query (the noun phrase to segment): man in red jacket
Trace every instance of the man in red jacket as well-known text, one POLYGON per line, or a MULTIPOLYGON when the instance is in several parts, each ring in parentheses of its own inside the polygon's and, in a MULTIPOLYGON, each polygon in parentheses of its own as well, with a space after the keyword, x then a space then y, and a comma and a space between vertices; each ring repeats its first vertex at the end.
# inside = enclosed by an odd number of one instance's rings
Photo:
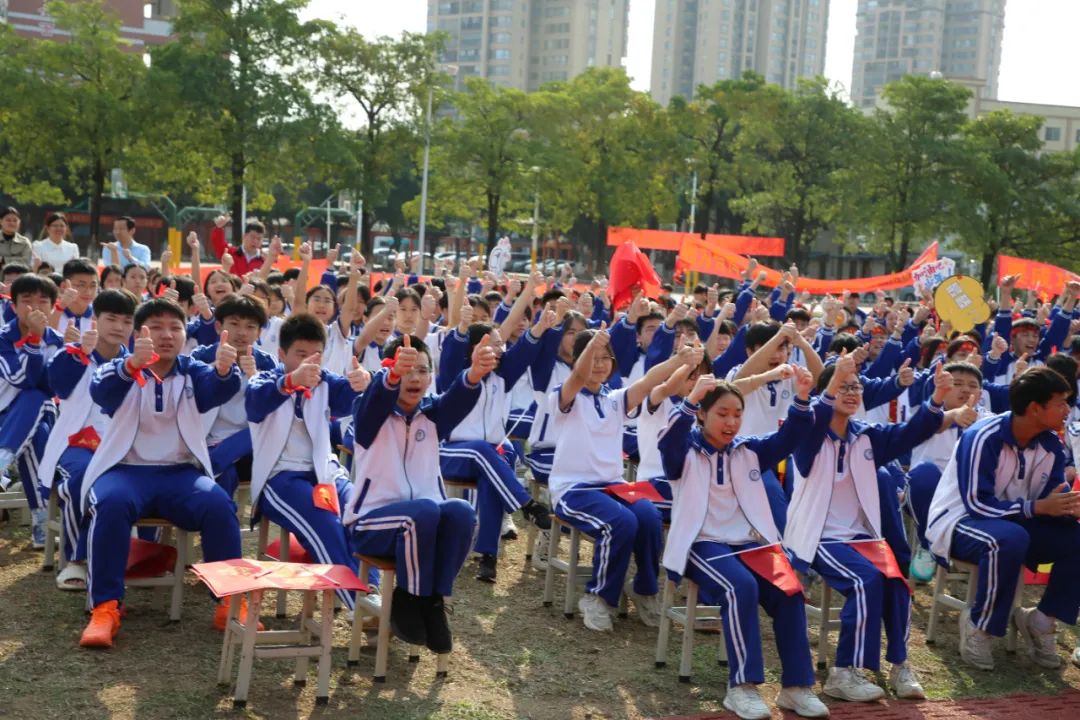
POLYGON ((265 228, 261 222, 253 220, 247 222, 240 247, 230 247, 226 241, 224 228, 230 221, 230 217, 222 215, 215 219, 215 227, 211 232, 210 241, 216 256, 220 259, 227 253, 232 256, 233 261, 230 268, 227 261, 223 261, 223 268, 235 275, 242 277, 248 273, 257 270, 264 264, 265 256, 262 247, 265 228))

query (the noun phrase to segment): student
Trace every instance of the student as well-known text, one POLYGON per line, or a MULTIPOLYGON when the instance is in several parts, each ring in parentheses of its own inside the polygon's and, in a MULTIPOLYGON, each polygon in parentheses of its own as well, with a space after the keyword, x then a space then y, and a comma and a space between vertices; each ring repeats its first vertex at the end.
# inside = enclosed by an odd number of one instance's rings
POLYGON ((53 311, 50 323, 62 337, 69 326, 74 328, 74 338, 89 330, 94 314, 92 304, 98 293, 99 283, 98 273, 95 266, 83 259, 78 258, 66 262, 63 267, 63 285, 53 311))
POLYGON ((123 288, 123 271, 119 266, 113 265, 108 265, 101 269, 99 286, 104 290, 107 289, 118 290, 123 288))
POLYGON ((76 244, 65 239, 68 233, 68 225, 64 213, 54 212, 46 216, 44 225, 46 233, 45 237, 33 243, 33 253, 42 264, 46 264, 55 269, 62 268, 66 262, 79 257, 79 249, 76 244))
MULTIPOLYGON (((730 371, 728 379, 734 381, 764 373, 781 365, 788 364, 793 346, 801 348, 806 367, 816 379, 822 372, 822 363, 818 355, 790 321, 782 325, 775 322, 752 324, 745 333, 745 340, 748 357, 746 362, 730 371)), ((740 431, 751 436, 768 434, 776 431, 794 399, 791 377, 784 380, 768 382, 758 389, 746 394, 744 398, 746 405, 745 419, 740 431)))
POLYGON ((647 499, 626 506, 604 491, 607 486, 623 482, 622 431, 624 420, 635 415, 650 391, 684 363, 696 367, 704 359, 701 346, 683 345, 676 354, 651 368, 642 379, 625 388, 613 390, 606 384, 616 370, 608 333, 603 329, 578 333, 574 341, 574 366, 569 378, 548 397, 552 426, 559 441, 555 449, 549 486, 556 516, 596 539, 592 575, 578 604, 586 628, 603 632, 612 630, 611 614, 619 602, 631 556, 636 560, 637 571, 630 594, 642 622, 650 626, 659 625, 658 578, 662 530, 660 511, 647 499))
MULTIPOLYGON (((762 545, 779 545, 781 539, 760 474, 787 456, 810 429, 815 416, 808 399, 815 380, 809 371, 797 366, 793 369, 795 396, 785 422, 778 431, 762 437, 747 437, 740 434, 744 405, 741 392, 731 383, 716 380, 711 374, 702 375, 673 414, 659 442, 667 477, 671 478, 674 495, 671 524, 663 559, 668 572, 685 576, 699 585, 703 603, 720 605, 728 656, 732 663, 724 707, 747 720, 770 718, 771 714, 756 687, 765 681, 758 604, 770 615, 783 670, 777 705, 805 717, 828 717, 828 710, 812 691, 815 679, 806 627, 805 604, 801 592, 790 596, 748 568, 738 554, 762 545)), ((688 379, 690 368, 684 365, 672 375, 682 381, 688 379)), ((818 402, 818 406, 830 403, 827 398, 818 402)))
POLYGON ((63 341, 48 325, 48 315, 57 297, 57 288, 52 281, 35 274, 25 274, 16 278, 10 286, 11 304, 16 317, 0 328, 0 476, 14 461, 18 463, 19 475, 32 515, 32 543, 35 549, 44 548, 47 513, 40 494, 37 470, 55 415, 55 408, 47 381, 46 364, 63 345, 63 341))
MULTIPOLYGON (((90 519, 88 534, 88 589, 93 613, 79 643, 85 647, 110 648, 120 626, 120 612, 131 531, 138 518, 160 516, 182 528, 201 532, 204 561, 211 562, 241 557, 240 531, 234 504, 223 489, 213 481, 202 415, 239 391, 240 372, 236 365, 236 351, 223 335, 212 367, 180 354, 185 342, 186 312, 169 300, 155 299, 140 306, 133 317, 136 336, 132 355, 102 364, 91 381, 90 396, 112 420, 85 472, 81 502, 90 519)), ((229 601, 218 605, 213 624, 224 631, 229 601)), ((241 601, 240 616, 246 620, 246 602, 241 601)))
POLYGON ((140 265, 136 264, 130 264, 124 268, 122 273, 123 283, 123 287, 134 295, 141 301, 147 299, 149 276, 147 270, 140 265))
POLYGON ((473 508, 463 500, 446 498, 439 471, 439 444, 474 407, 480 395, 480 382, 497 367, 497 360, 487 338, 480 341, 473 353, 471 364, 443 394, 425 398, 434 370, 426 347, 420 339, 408 335, 393 339, 385 350, 395 364, 378 372, 353 409, 356 453, 354 467, 355 488, 344 519, 352 533, 353 549, 362 554, 394 557, 397 567, 391 622, 395 636, 409 644, 424 644, 435 653, 450 653, 453 641, 443 599, 452 594, 454 580, 467 557, 475 523, 473 508))
MULTIPOLYGON (((355 399, 367 386, 371 376, 353 359, 353 369, 346 378, 321 368, 321 355, 326 345, 326 329, 322 322, 310 314, 298 313, 283 322, 279 350, 281 364, 252 378, 245 392, 245 404, 251 429, 253 523, 262 515, 297 536, 304 549, 319 563, 345 565, 357 572, 358 567, 341 522, 340 507, 348 502, 351 492, 349 477, 333 456, 328 418, 349 416, 355 399)), ((354 594, 343 590, 337 594, 350 611, 355 607, 354 594)), ((259 325, 251 327, 252 340, 259 325)))
POLYGON ((983 670, 994 669, 991 638, 1005 636, 1019 574, 1024 566, 1031 568, 1043 563, 1054 563, 1050 579, 1037 608, 1019 608, 1010 618, 1026 641, 1030 656, 1038 666, 1054 670, 1062 664, 1056 648, 1056 620, 1075 625, 1080 604, 1080 534, 1080 493, 1071 491, 1064 478, 1065 452, 1058 435, 1070 410, 1068 398, 1074 391, 1073 384, 1049 368, 1031 368, 1014 378, 1009 387, 1010 412, 981 420, 965 430, 935 492, 929 511, 930 521, 926 534, 933 552, 941 558, 953 558, 980 565, 975 601, 961 620, 960 654, 966 663, 983 670))
MULTIPOLYGON (((261 304, 248 296, 228 295, 215 308, 215 336, 228 331, 229 344, 237 350, 237 364, 241 371, 240 391, 203 415, 203 419, 207 429, 207 444, 216 482, 233 498, 239 482, 251 479, 252 442, 245 405, 245 392, 251 379, 258 373, 274 370, 278 364, 276 360, 255 346, 261 327, 265 324, 266 314, 261 304)), ((191 354, 192 358, 208 364, 213 364, 219 342, 195 348, 191 354)))
POLYGON ((57 586, 63 590, 85 590, 87 577, 85 563, 87 553, 81 490, 86 469, 109 425, 109 418, 96 404, 88 401, 91 379, 98 368, 114 359, 128 356, 127 345, 131 336, 136 305, 135 298, 125 291, 104 290, 94 300, 91 324, 76 343, 67 343, 64 352, 57 353, 49 363, 47 369, 50 388, 60 400, 60 412, 46 445, 39 471, 44 490, 57 492, 65 529, 65 546, 62 550, 69 562, 57 577, 57 586), (59 475, 59 482, 54 482, 54 474, 59 475))
POLYGON ((818 387, 834 405, 832 416, 819 412, 814 427, 794 453, 794 488, 788 511, 783 545, 791 551, 798 569, 810 564, 830 586, 845 596, 836 658, 823 691, 830 696, 849 701, 870 702, 884 697, 884 691, 863 675, 863 668, 877 673, 880 663, 880 634, 883 621, 888 642, 885 656, 892 664, 888 682, 900 699, 925 698, 925 693, 906 659, 911 600, 909 588, 902 579, 890 578, 848 543, 885 537, 891 546, 904 540, 894 490, 880 487, 876 470, 934 434, 942 423, 942 403, 951 386, 951 377, 938 366, 933 397, 907 423, 888 425, 867 425, 853 419, 861 403, 862 386, 852 364, 845 361, 827 367, 818 380, 818 387))

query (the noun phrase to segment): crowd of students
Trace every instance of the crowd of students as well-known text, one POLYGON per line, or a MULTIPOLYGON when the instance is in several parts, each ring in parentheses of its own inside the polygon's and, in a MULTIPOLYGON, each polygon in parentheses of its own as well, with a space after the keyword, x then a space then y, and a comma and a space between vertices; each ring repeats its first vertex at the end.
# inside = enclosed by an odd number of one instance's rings
MULTIPOLYGON (((867 673, 880 670, 883 625, 889 689, 899 698, 923 698, 925 692, 907 658, 912 580, 926 581, 951 558, 979 564, 977 594, 961 620, 959 658, 978 669, 993 669, 992 641, 1015 623, 1035 664, 1056 669, 1055 623, 1075 624, 1080 603, 1080 493, 1071 490, 1080 435, 1077 384, 1080 349, 1080 283, 1066 285, 1053 303, 1013 300, 1014 277, 1002 282, 989 322, 961 334, 937 317, 931 301, 900 303, 882 293, 868 310, 855 294, 817 299, 798 293, 795 267, 767 292, 754 264, 733 291, 701 286, 680 299, 667 287, 654 299, 637 293, 627 307, 613 308, 602 277, 583 287, 566 277, 497 278, 471 262, 440 264, 432 279, 398 273, 372 285, 359 251, 309 284, 311 248, 300 247, 301 268, 274 271, 282 243, 249 221, 239 247, 228 247, 220 217, 209 242, 223 265, 200 282, 200 240, 190 235, 191 277, 175 273, 169 252, 156 267, 134 238, 131 218, 117 219, 103 269, 70 252, 63 215, 49 216, 47 239, 31 244, 19 235, 19 212, 6 208, 0 238, 0 472, 15 466, 32 513, 32 544, 44 546, 47 496, 56 491, 67 533, 59 588, 86 592, 90 619, 80 639, 83 647, 109 647, 120 628, 129 540, 136 520, 153 515, 200 534, 205 561, 239 558, 243 552, 234 496, 240 482, 250 483, 253 523, 263 516, 292 532, 314 560, 358 569, 355 553, 394 557, 397 567, 392 623, 395 636, 445 654, 453 646, 445 602, 471 552, 477 554, 476 580, 496 582, 500 541, 516 536, 513 512, 540 528, 533 558, 545 563, 552 515, 596 539, 592 575, 578 604, 586 629, 607 633, 624 592, 644 624, 660 623, 660 572, 697 582, 703 603, 719 605, 731 669, 724 705, 744 719, 770 716, 757 687, 765 678, 758 605, 771 617, 782 670, 778 707, 821 718, 829 711, 815 694, 804 601, 746 562, 748 551, 775 546, 805 589, 821 581, 845 596, 837 651, 822 691, 835 699, 870 702, 886 695, 867 673), (1039 606, 1011 611, 1020 569, 1054 563, 1039 606), (605 491, 623 481, 626 464, 663 499, 629 501, 605 491), (476 482, 471 502, 446 497, 444 477, 476 482), (526 467, 546 497, 531 497, 518 476, 526 467), (911 517, 919 542, 910 549, 903 516, 911 517), (884 539, 887 557, 864 552, 884 539)), ((229 607, 216 606, 213 623, 222 630, 229 607)), ((339 599, 351 611, 355 597, 343 590, 339 599)))

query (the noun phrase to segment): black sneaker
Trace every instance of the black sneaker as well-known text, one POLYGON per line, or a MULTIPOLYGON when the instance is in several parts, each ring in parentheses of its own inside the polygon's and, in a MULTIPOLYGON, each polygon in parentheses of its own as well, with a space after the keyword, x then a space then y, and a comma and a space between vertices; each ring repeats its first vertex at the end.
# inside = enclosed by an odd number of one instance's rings
POLYGON ((485 554, 480 557, 478 573, 476 579, 483 582, 492 583, 496 583, 497 569, 496 571, 497 559, 497 555, 485 554))
POLYGON ((391 610, 391 628, 394 636, 406 643, 416 645, 425 645, 427 641, 424 610, 424 599, 410 594, 400 587, 393 590, 393 604, 391 610))
POLYGON ((448 610, 441 595, 436 594, 422 599, 424 611, 424 619, 427 638, 426 645, 428 649, 437 654, 446 654, 452 652, 452 635, 447 616, 448 610))
POLYGON ((535 500, 530 500, 526 505, 522 506, 521 511, 525 519, 529 520, 538 528, 542 530, 550 530, 551 526, 550 513, 549 509, 535 500))

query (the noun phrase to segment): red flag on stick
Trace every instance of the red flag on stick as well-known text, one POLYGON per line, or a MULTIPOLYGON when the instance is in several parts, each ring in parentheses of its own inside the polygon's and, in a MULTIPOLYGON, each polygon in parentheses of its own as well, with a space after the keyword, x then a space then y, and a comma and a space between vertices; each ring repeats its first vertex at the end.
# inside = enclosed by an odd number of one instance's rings
POLYGON ((914 594, 910 584, 904 576, 891 549, 885 540, 876 540, 872 541, 858 541, 849 543, 849 546, 871 562, 885 577, 902 580, 908 588, 910 593, 914 594))
POLYGON ((793 596, 798 593, 802 593, 804 589, 786 556, 778 545, 769 545, 738 553, 739 559, 754 573, 779 589, 789 596, 793 596))
POLYGON ((609 280, 608 293, 614 309, 618 309, 633 301, 635 286, 647 295, 655 295, 659 290, 661 281, 647 256, 643 254, 633 242, 626 242, 616 249, 611 260, 608 276, 609 280))

